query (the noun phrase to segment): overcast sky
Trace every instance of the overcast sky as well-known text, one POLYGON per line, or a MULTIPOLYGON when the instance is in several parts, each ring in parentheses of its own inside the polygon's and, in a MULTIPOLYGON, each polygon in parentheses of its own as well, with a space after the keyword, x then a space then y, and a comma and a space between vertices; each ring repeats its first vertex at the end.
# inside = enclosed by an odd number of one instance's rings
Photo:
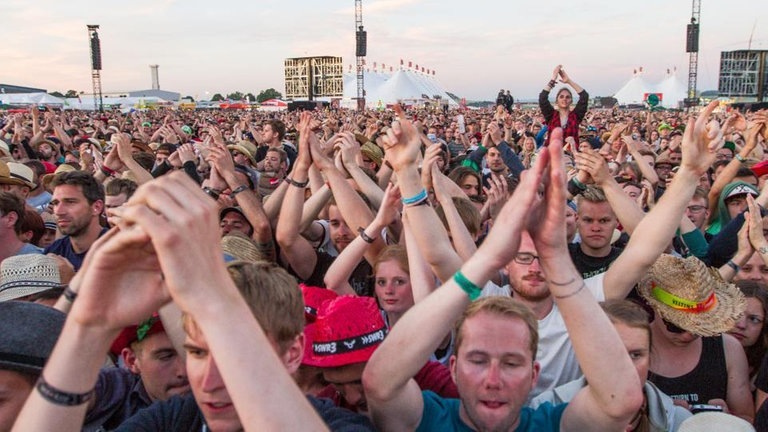
MULTIPOLYGON (((102 88, 106 92, 151 88, 149 64, 159 64, 161 88, 200 98, 235 91, 256 93, 271 86, 284 93, 283 62, 286 57, 332 55, 344 58, 345 70, 354 62, 354 0, 291 0, 231 1, 163 0, 101 1, 1 0, 0 5, 0 79, 2 83, 44 88, 50 91, 91 91, 90 63, 86 24, 99 24, 103 59, 102 88)), ((573 79, 595 96, 613 94, 631 76, 633 69, 643 65, 648 81, 660 81, 666 69, 677 67, 680 82, 687 82, 688 56, 685 52, 685 27, 691 17, 691 0, 650 0, 630 2, 599 0, 543 1, 363 0, 363 17, 368 36, 368 62, 396 66, 403 59, 436 71, 436 77, 447 90, 469 99, 493 99, 500 88, 509 89, 519 98, 535 97, 557 63, 562 63, 573 79)), ((702 5, 698 90, 717 89, 720 51, 746 49, 752 35, 752 48, 768 50, 768 0, 704 0, 702 5)))

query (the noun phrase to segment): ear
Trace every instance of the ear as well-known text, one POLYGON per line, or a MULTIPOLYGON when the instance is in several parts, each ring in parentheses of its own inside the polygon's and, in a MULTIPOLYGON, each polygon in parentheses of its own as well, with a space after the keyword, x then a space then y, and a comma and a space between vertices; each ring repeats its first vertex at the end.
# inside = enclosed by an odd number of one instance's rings
POLYGON ((539 362, 535 361, 534 361, 533 365, 532 376, 532 381, 531 388, 535 387, 538 381, 539 375, 540 377, 541 366, 539 362))
POLYGON ((6 223, 7 228, 13 228, 18 220, 18 215, 15 211, 11 211, 7 213, 6 213, 5 217, 6 223))
POLYGON ((91 204, 92 210, 95 215, 99 215, 103 213, 104 211, 104 201, 102 200, 98 200, 91 204))
POLYGON ((121 356, 126 366, 132 373, 136 374, 140 374, 140 369, 138 365, 138 360, 136 354, 131 348, 127 347, 121 351, 121 356))
POLYGON ((282 355, 281 358, 289 374, 294 374, 298 369, 303 358, 305 336, 303 332, 298 335, 293 340, 282 355))
POLYGON ((449 366, 451 377, 454 383, 457 383, 456 371, 457 365, 457 358, 455 354, 449 358, 449 366))

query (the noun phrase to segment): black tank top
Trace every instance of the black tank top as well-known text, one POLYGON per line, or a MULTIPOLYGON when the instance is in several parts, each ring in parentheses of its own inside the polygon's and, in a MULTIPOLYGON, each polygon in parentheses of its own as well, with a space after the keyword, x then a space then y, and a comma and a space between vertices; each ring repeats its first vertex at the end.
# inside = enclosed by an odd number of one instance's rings
POLYGON ((649 372, 649 380, 665 393, 674 399, 684 400, 690 404, 705 404, 712 399, 727 399, 727 370, 724 347, 722 336, 716 337, 703 337, 701 356, 697 365, 691 372, 675 378, 670 378, 649 372))

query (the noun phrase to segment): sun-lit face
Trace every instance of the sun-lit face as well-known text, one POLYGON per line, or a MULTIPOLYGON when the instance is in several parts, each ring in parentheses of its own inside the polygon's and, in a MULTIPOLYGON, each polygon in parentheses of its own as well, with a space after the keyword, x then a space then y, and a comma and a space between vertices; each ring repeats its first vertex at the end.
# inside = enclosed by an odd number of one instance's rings
MULTIPOLYGON (((528 264, 520 263, 516 257, 506 265, 506 269, 508 273, 511 287, 516 297, 522 300, 535 302, 540 301, 549 297, 550 293, 547 282, 538 258, 534 259, 528 264)), ((537 252, 533 241, 527 232, 521 236, 521 241, 517 256, 537 256, 537 252)))
POLYGON ((583 200, 579 204, 577 222, 578 230, 584 246, 594 250, 605 248, 609 245, 615 228, 617 227, 618 221, 609 203, 605 202, 596 203, 583 200))
POLYGON ((459 185, 464 193, 469 197, 476 196, 480 195, 480 183, 478 179, 473 175, 466 175, 461 181, 459 185))
POLYGON ((68 185, 58 185, 54 190, 51 202, 53 206, 53 213, 56 219, 59 229, 62 234, 77 237, 86 233, 93 219, 98 217, 103 207, 103 201, 98 201, 93 204, 89 204, 82 191, 82 186, 68 185))
POLYGON ((746 297, 746 308, 743 315, 736 323, 733 329, 727 332, 740 341, 741 345, 746 348, 755 345, 759 341, 762 331, 765 319, 765 312, 761 303, 756 297, 746 297))
POLYGON ((328 209, 330 237, 337 251, 341 252, 354 240, 355 235, 346 223, 337 206, 331 205, 328 209))
POLYGON ((397 261, 393 259, 378 263, 375 278, 375 292, 380 306, 387 314, 404 314, 414 303, 409 274, 402 269, 397 261))
POLYGON ((148 394, 153 401, 160 400, 166 400, 172 396, 190 391, 184 360, 176 351, 169 338, 165 332, 158 332, 147 337, 141 342, 134 344, 135 349, 125 348, 134 352, 131 358, 136 360, 125 363, 130 363, 131 371, 141 376, 143 384, 148 394))
POLYGON ((622 323, 615 323, 614 325, 637 371, 641 383, 645 383, 647 379, 650 366, 650 335, 648 330, 636 327, 631 327, 622 323))
POLYGON ((202 332, 197 331, 187 335, 184 346, 187 353, 187 371, 190 385, 196 401, 203 415, 210 430, 216 432, 237 432, 242 430, 241 422, 216 364, 211 354, 206 340, 202 332))
POLYGON ((482 312, 465 320, 462 326, 462 343, 458 351, 450 360, 451 373, 458 388, 461 400, 460 416, 463 421, 477 430, 499 431, 514 430, 519 421, 519 413, 538 378, 539 365, 533 361, 534 354, 530 348, 530 333, 523 319, 506 317, 486 312, 482 312))
POLYGON ((759 253, 753 253, 749 260, 743 265, 739 269, 733 279, 735 281, 746 280, 750 280, 768 284, 768 268, 759 253))

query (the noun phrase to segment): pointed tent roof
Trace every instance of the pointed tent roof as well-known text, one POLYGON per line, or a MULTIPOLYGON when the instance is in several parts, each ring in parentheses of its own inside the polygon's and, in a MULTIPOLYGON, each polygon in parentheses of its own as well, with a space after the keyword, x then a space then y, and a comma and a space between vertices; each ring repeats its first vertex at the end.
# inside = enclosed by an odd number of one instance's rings
POLYGON ((678 108, 680 104, 687 96, 687 87, 680 81, 677 78, 675 68, 672 71, 668 70, 664 80, 660 82, 656 88, 657 93, 662 93, 662 98, 661 105, 666 108, 678 108))
POLYGON ((644 101, 644 94, 652 92, 652 86, 644 79, 642 68, 639 69, 634 71, 633 75, 623 87, 615 93, 614 98, 616 98, 619 104, 623 105, 628 104, 642 104, 644 101))

